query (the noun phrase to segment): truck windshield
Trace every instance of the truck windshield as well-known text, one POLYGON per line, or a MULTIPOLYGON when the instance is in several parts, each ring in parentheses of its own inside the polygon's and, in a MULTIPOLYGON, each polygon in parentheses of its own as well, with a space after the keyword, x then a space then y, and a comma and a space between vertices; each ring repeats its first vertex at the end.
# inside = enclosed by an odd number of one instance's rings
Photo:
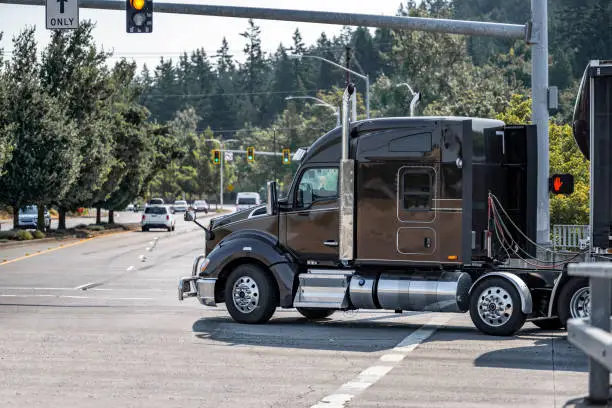
POLYGON ((239 198, 238 201, 238 205, 256 205, 256 199, 254 198, 248 198, 244 197, 246 198, 239 198))

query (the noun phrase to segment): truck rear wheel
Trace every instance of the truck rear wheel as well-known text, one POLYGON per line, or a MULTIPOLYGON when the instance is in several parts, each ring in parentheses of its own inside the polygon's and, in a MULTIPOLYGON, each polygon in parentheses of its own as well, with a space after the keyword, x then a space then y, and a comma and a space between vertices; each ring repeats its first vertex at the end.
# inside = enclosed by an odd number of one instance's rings
POLYGON ((299 308, 298 306, 297 311, 306 318, 310 320, 316 320, 326 318, 332 315, 336 311, 333 309, 327 309, 305 308, 299 308))
POLYGON ((226 282, 225 291, 225 301, 228 311, 234 320, 239 323, 255 324, 259 324, 267 322, 275 312, 279 297, 275 282, 270 275, 266 274, 261 268, 256 265, 250 264, 243 264, 234 269, 230 274, 226 282))
POLYGON ((589 283, 588 279, 571 279, 565 283, 559 295, 557 307, 559 318, 563 327, 566 327, 567 320, 571 318, 579 318, 590 317, 591 311, 591 300, 589 283))
POLYGON ((521 311, 521 299, 517 289, 509 282, 505 279, 498 277, 492 277, 479 282, 477 286, 472 290, 472 295, 470 299, 470 312, 471 318, 474 324, 481 332, 492 335, 501 336, 508 336, 512 335, 522 328, 527 316, 521 311))

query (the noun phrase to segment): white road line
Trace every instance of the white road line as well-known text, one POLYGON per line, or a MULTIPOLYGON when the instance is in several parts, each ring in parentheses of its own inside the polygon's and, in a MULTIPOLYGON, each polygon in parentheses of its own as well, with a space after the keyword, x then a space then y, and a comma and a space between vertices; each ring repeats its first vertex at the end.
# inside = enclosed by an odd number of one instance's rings
POLYGON ((444 325, 450 320, 451 316, 447 315, 441 315, 433 318, 424 325, 406 337, 391 350, 390 353, 381 356, 378 363, 361 372, 356 378, 344 384, 333 393, 325 397, 310 408, 344 408, 351 400, 381 379, 400 363, 409 353, 415 349, 423 342, 433 335, 438 328, 444 325))
POLYGON ((101 300, 127 300, 131 301, 138 300, 154 300, 157 298, 141 297, 121 297, 117 298, 111 297, 98 297, 76 296, 61 295, 45 294, 26 295, 4 294, 0 294, 0 297, 23 298, 32 298, 51 297, 61 299, 78 299, 101 300))
POLYGON ((129 266, 126 270, 126 271, 130 271, 134 269, 134 266, 129 266))
POLYGON ((0 287, 0 290, 36 290, 55 291, 53 290, 62 291, 73 291, 76 289, 72 288, 49 288, 29 287, 0 287))

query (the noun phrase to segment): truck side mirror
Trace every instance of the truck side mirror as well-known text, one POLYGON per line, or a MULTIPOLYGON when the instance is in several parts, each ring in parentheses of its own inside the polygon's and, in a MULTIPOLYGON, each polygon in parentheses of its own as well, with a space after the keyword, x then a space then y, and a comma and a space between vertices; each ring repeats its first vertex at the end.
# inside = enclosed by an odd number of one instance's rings
POLYGON ((267 215, 276 215, 278 206, 277 191, 277 183, 274 181, 267 183, 267 189, 266 212, 267 215))
POLYGON ((190 211, 186 211, 184 215, 184 220, 187 221, 193 221, 197 218, 196 217, 195 213, 190 211))

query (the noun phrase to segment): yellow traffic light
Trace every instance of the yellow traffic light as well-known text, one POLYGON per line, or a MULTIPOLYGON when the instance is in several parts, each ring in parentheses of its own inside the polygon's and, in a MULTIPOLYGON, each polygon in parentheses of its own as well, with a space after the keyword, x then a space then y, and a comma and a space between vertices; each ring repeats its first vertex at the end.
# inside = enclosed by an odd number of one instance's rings
POLYGON ((152 33, 153 13, 153 0, 125 0, 126 4, 126 33, 152 33))
POLYGON ((290 157, 290 149, 283 149, 282 154, 283 154, 282 158, 283 162, 283 164, 290 164, 291 160, 290 157))
POLYGON ((248 149, 247 147, 247 161, 250 162, 254 162, 255 156, 255 152, 253 147, 249 147, 248 149))
POLYGON ((130 3, 133 8, 137 10, 142 10, 145 4, 145 0, 130 0, 130 3))
POLYGON ((221 152, 218 150, 213 150, 213 164, 217 165, 220 164, 221 158, 221 152))

